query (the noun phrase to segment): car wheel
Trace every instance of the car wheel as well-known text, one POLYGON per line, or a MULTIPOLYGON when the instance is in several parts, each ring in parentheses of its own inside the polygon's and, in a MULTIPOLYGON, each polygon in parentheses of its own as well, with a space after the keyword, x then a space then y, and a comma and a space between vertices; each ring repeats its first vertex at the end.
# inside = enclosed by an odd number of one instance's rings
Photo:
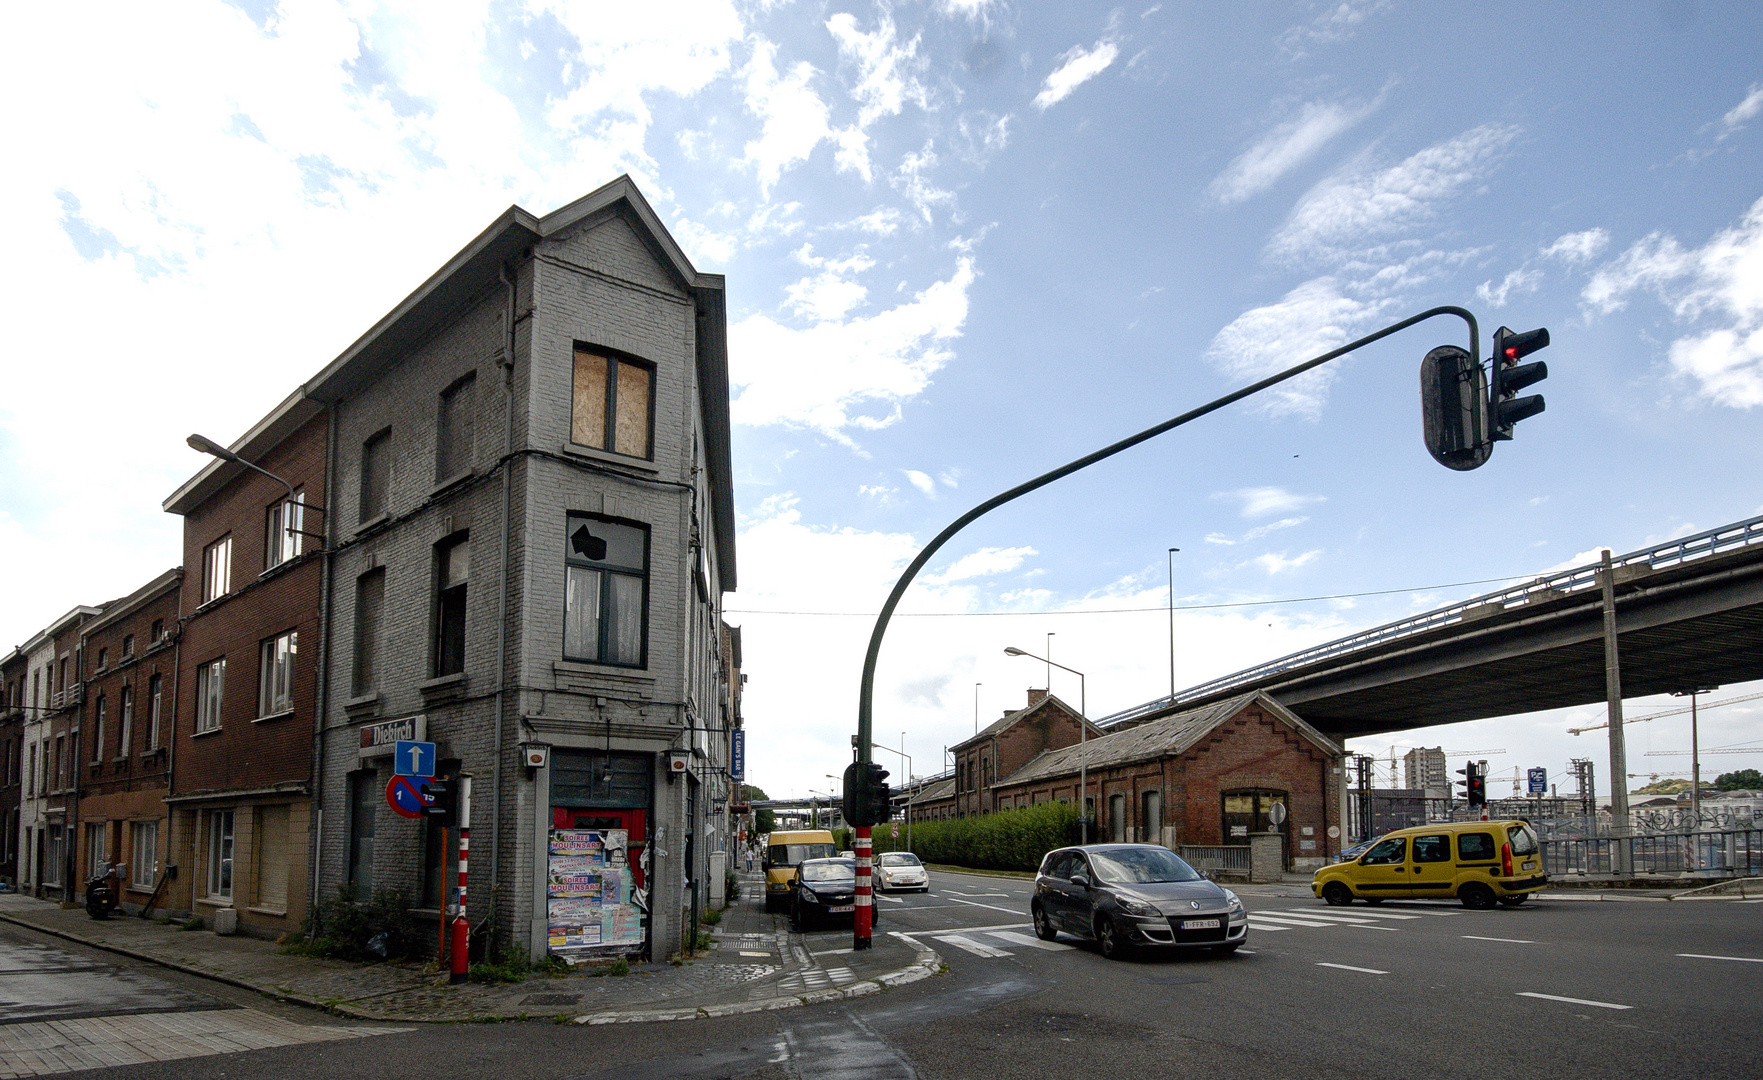
POLYGON ((1353 898, 1351 890, 1345 883, 1338 881, 1331 881, 1322 888, 1322 897, 1330 906, 1346 906, 1350 904, 1353 898))
POLYGON ((1496 895, 1490 887, 1484 884, 1472 882, 1461 887, 1457 896, 1465 907, 1477 910, 1489 910, 1496 906, 1496 895))
POLYGON ((1103 957, 1112 960, 1125 959, 1130 951, 1121 934, 1111 919, 1106 916, 1100 916, 1096 924, 1095 931, 1099 951, 1103 957))
POLYGON ((1519 894, 1499 898, 1499 903, 1503 906, 1509 908, 1515 908, 1523 904, 1528 897, 1528 894, 1519 894))
POLYGON ((1032 906, 1031 912, 1034 930, 1037 937, 1046 941, 1054 941, 1057 936, 1057 930, 1050 921, 1042 905, 1036 904, 1032 906))

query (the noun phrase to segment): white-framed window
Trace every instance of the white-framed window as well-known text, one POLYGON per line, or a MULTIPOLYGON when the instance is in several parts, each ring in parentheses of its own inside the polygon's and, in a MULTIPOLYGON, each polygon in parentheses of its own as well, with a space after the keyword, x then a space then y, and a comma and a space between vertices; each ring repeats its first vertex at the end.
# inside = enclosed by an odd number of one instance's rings
POLYGON ((151 890, 157 877, 159 867, 158 840, 158 821, 133 822, 132 831, 130 882, 133 887, 151 890))
POLYGON ((161 675, 155 673, 149 680, 148 724, 146 748, 150 750, 157 748, 159 741, 163 684, 161 675))
POLYGON ((198 733, 219 729, 221 725, 221 714, 224 690, 226 659, 222 657, 198 666, 197 671, 196 729, 198 733))
POLYGON ((202 604, 223 596, 230 591, 230 575, 232 539, 230 534, 205 547, 203 559, 202 604))
POLYGON ((233 894, 234 812, 230 810, 209 812, 207 867, 207 896, 211 899, 231 900, 233 894))
POLYGON ((298 556, 302 550, 302 531, 304 527, 304 491, 296 488, 291 498, 280 499, 269 507, 266 513, 265 568, 272 568, 298 556))
POLYGON ((293 707, 292 686, 294 661, 297 653, 297 632, 288 631, 260 644, 259 718, 290 711, 293 707))
POLYGON ((92 822, 87 824, 87 843, 88 861, 86 873, 87 880, 97 876, 109 859, 107 847, 108 829, 105 822, 92 822))

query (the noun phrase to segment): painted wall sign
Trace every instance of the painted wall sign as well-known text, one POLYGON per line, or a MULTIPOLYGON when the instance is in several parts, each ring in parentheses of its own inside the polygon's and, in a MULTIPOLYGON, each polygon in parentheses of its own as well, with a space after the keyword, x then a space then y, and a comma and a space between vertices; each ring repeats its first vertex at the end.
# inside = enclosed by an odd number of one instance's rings
POLYGON ((397 742, 426 740, 426 714, 418 714, 413 716, 366 725, 359 729, 359 757, 365 758, 394 755, 397 742))

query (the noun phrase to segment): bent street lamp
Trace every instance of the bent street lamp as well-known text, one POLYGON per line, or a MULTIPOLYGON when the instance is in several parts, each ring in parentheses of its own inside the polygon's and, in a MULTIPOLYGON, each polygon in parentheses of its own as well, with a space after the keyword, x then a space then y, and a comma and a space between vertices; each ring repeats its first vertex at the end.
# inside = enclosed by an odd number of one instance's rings
MULTIPOLYGON (((855 741, 855 760, 862 765, 872 761, 873 684, 881 643, 899 601, 920 570, 953 536, 982 516, 1029 493, 1151 439, 1281 383, 1413 325, 1442 315, 1463 319, 1469 335, 1469 361, 1456 373, 1460 381, 1452 387, 1467 395, 1462 412, 1470 415, 1470 424, 1452 424, 1452 432, 1467 436, 1451 447, 1453 460, 1439 453, 1435 402, 1444 400, 1442 392, 1423 400, 1423 417, 1433 455, 1451 468, 1472 468, 1486 460, 1487 454, 1480 444, 1487 432, 1475 431, 1474 412, 1486 409, 1486 385, 1477 381, 1469 369, 1480 365, 1478 324, 1470 311, 1458 306, 1438 306, 1409 317, 1077 459, 988 499, 954 521, 927 544, 902 573, 879 613, 867 650, 860 683, 858 729, 855 741)), ((868 904, 871 839, 870 825, 858 824, 857 831, 858 883, 853 948, 860 951, 871 948, 872 910, 868 904)), ((1439 364, 1422 362, 1423 393, 1429 373, 1437 383, 1439 364)))
MULTIPOLYGON (((234 463, 255 471, 284 486, 288 492, 288 503, 292 506, 299 506, 301 513, 308 509, 325 514, 325 507, 308 504, 298 497, 292 484, 285 479, 239 456, 225 447, 199 434, 193 433, 186 438, 186 444, 193 449, 227 462, 234 463)), ((322 541, 326 539, 325 534, 311 532, 292 525, 293 514, 288 514, 289 523, 285 526, 288 533, 314 537, 322 541)))
POLYGON ((1087 754, 1082 748, 1087 742, 1087 729, 1090 723, 1087 716, 1087 702, 1086 679, 1084 673, 1014 647, 1005 647, 1005 655, 1026 657, 1039 660, 1078 676, 1080 680, 1080 792, 1078 802, 1082 833, 1082 843, 1090 843, 1090 814, 1087 799, 1087 754))

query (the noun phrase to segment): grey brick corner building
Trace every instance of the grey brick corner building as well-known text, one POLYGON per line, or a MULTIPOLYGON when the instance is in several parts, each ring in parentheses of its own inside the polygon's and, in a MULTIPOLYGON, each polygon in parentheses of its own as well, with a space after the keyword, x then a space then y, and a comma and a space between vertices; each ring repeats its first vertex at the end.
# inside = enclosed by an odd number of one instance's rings
MULTIPOLYGON (((625 830, 634 905, 602 943, 662 957, 678 950, 694 899, 708 904, 714 852, 725 849, 729 732, 736 722, 734 674, 723 660, 722 596, 736 585, 723 278, 697 272, 627 176, 541 218, 513 206, 301 390, 331 414, 320 726, 314 749, 319 787, 313 900, 398 887, 431 914, 446 904, 442 873, 453 861, 436 828, 395 815, 385 802, 393 737, 436 741, 440 770, 474 777, 469 909, 475 947, 538 958, 557 941, 546 893, 554 830, 625 830)), ((595 945, 579 928, 570 945, 595 945)))

